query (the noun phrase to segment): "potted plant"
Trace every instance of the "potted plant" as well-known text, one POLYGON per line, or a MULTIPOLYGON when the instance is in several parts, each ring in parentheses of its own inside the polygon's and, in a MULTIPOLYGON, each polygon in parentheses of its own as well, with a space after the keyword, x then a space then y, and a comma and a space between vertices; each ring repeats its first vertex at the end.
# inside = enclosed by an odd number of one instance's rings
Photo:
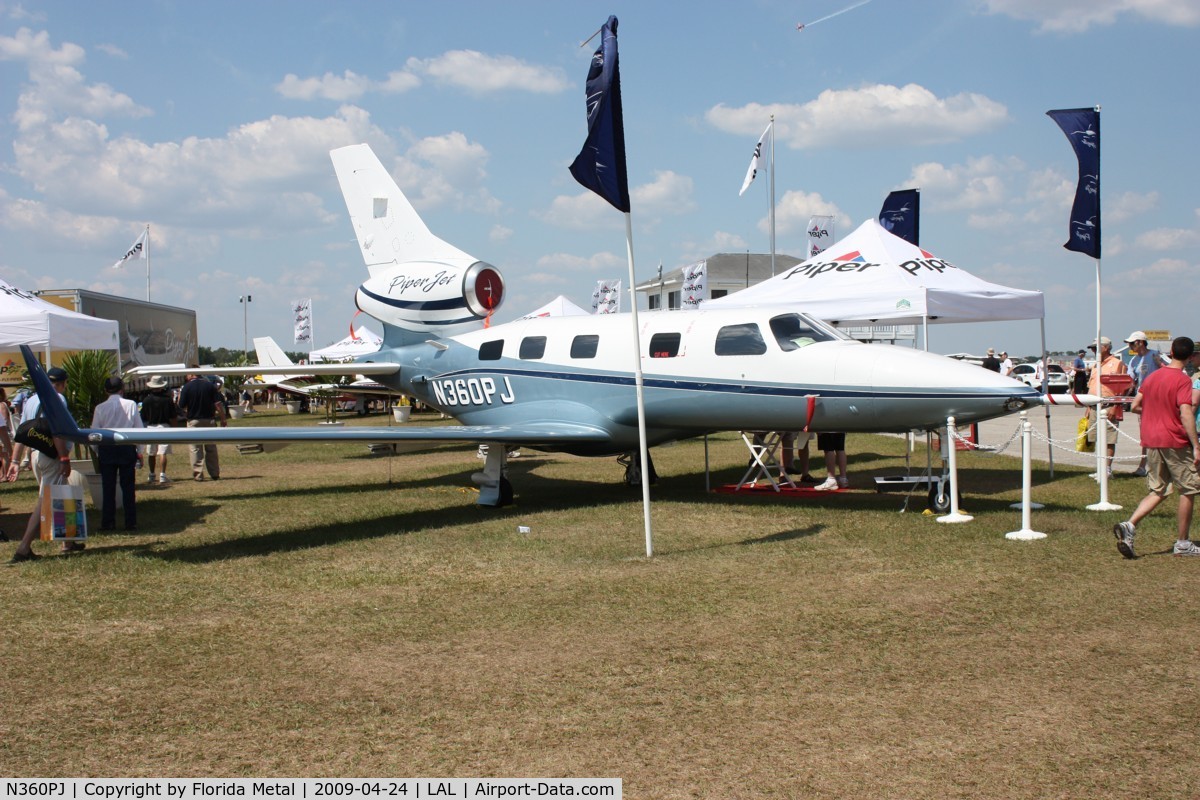
POLYGON ((402 395, 399 399, 395 401, 392 410, 396 422, 401 423, 410 421, 412 408, 410 398, 406 395, 402 395))

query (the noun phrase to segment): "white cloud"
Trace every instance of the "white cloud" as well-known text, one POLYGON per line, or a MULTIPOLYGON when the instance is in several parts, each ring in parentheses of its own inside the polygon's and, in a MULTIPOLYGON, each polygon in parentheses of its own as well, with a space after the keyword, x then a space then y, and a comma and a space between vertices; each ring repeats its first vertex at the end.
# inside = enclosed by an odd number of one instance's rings
POLYGON ((1135 248, 1161 252, 1194 249, 1200 245, 1200 231, 1195 230, 1172 228, 1160 228, 1142 233, 1135 239, 1135 248))
POLYGON ((1113 196, 1105 196, 1104 201, 1103 213, 1105 220, 1111 222, 1123 222, 1143 215, 1157 208, 1159 201, 1159 193, 1155 191, 1145 193, 1123 192, 1113 196))
POLYGON ((746 252, 751 248, 744 236, 722 231, 718 231, 706 240, 698 241, 687 241, 678 246, 682 257, 678 264, 663 264, 664 272, 674 268, 692 263, 717 253, 746 252))
MULTIPOLYGON (((927 210, 965 210, 994 209, 1010 203, 1013 198, 1008 185, 1025 177, 1025 165, 1017 158, 1000 159, 991 156, 968 159, 965 163, 948 165, 936 162, 924 162, 914 167, 908 180, 901 186, 921 188, 923 207, 927 210)), ((990 213, 986 215, 976 215, 977 227, 993 227, 977 224, 991 217, 990 213)))
POLYGON ((128 60, 129 57, 127 52, 118 46, 111 44, 98 44, 96 49, 114 58, 117 58, 123 60, 128 60))
POLYGON ((543 94, 554 94, 565 90, 571 85, 562 70, 533 65, 511 56, 491 56, 472 50, 453 50, 431 59, 409 58, 405 66, 409 71, 427 76, 438 83, 454 86, 475 93, 515 90, 543 94))
POLYGON ((78 115, 91 118, 101 118, 110 116, 143 117, 151 114, 150 110, 135 103, 129 96, 116 91, 106 84, 87 84, 75 65, 84 62, 85 54, 81 47, 67 42, 57 49, 51 46, 48 34, 44 31, 35 34, 26 28, 21 28, 14 37, 0 37, 0 60, 25 62, 28 68, 29 84, 23 88, 14 117, 20 131, 26 131, 39 127, 53 120, 78 115))
POLYGON ((621 215, 617 213, 609 203, 591 191, 585 191, 575 195, 561 195, 554 198, 547 210, 537 215, 538 219, 548 224, 568 230, 594 230, 617 229, 623 225, 621 215))
POLYGON ((902 87, 876 84, 848 90, 825 90, 814 100, 804 104, 749 104, 736 109, 719 104, 706 112, 706 120, 719 130, 755 137, 761 134, 762 119, 774 114, 777 140, 795 149, 889 147, 896 148, 952 142, 995 129, 1009 121, 1008 111, 1004 105, 977 93, 962 93, 941 99, 922 86, 911 84, 902 87))
MULTIPOLYGON (((819 193, 809 193, 796 190, 786 192, 778 202, 775 209, 776 231, 777 235, 805 231, 810 218, 815 215, 833 216, 837 226, 848 234, 851 219, 833 203, 824 199, 819 193)), ((769 232, 768 221, 765 217, 758 225, 759 230, 769 232)))
POLYGON ((637 209, 639 213, 655 215, 688 213, 697 207, 693 198, 694 182, 690 177, 680 175, 672 171, 655 171, 653 182, 635 187, 631 191, 631 207, 637 209))
POLYGON ((446 205, 461 209, 469 209, 484 213, 497 213, 501 203, 490 194, 484 185, 487 176, 486 165, 490 155, 482 145, 468 140, 464 134, 455 131, 444 135, 424 138, 415 142, 404 155, 398 158, 393 172, 398 183, 416 207, 433 208, 446 205))
POLYGON ((281 96, 291 99, 306 100, 321 99, 343 102, 356 100, 369 92, 395 94, 408 91, 420 85, 420 79, 411 73, 395 71, 389 74, 386 80, 378 82, 348 70, 339 76, 328 72, 318 78, 302 78, 290 73, 274 88, 281 96))
POLYGON ((1194 27, 1200 24, 1200 0, 1052 0, 985 0, 988 13, 1006 15, 1017 19, 1039 23, 1039 33, 1080 33, 1095 25, 1113 25, 1123 16, 1139 18, 1171 26, 1194 27))
POLYGON ((582 273, 610 271, 627 268, 626 259, 609 252, 600 252, 587 257, 564 253, 555 253, 546 255, 538 259, 536 265, 542 271, 528 275, 522 275, 522 280, 543 283, 562 283, 564 279, 582 273))

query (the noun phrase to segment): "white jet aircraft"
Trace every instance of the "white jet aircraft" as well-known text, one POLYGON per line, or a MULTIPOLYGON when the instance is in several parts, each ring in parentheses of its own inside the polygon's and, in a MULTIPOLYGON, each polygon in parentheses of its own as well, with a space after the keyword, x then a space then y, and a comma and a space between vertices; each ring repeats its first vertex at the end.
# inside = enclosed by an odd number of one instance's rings
MULTIPOLYGON (((455 417, 462 425, 425 427, 305 428, 79 429, 57 403, 44 402, 54 432, 72 441, 90 444, 352 440, 371 442, 435 441, 491 444, 482 472, 475 475, 481 505, 502 506, 512 502, 513 491, 506 476, 507 449, 517 447, 601 456, 635 452, 639 446, 631 324, 628 314, 533 318, 500 325, 485 325, 503 300, 504 282, 498 270, 433 235, 368 146, 357 144, 330 153, 370 277, 356 291, 356 306, 380 322, 385 333, 382 349, 350 364, 305 365, 306 374, 363 374, 455 417)), ((978 367, 920 351, 857 342, 793 307, 763 307, 725 310, 665 311, 639 314, 647 440, 649 446, 723 430, 903 431, 941 429, 950 415, 964 425, 1044 403, 1036 390, 978 367)), ((34 382, 45 398, 52 389, 30 350, 23 348, 34 382)), ((263 372, 257 365, 242 372, 263 372)))

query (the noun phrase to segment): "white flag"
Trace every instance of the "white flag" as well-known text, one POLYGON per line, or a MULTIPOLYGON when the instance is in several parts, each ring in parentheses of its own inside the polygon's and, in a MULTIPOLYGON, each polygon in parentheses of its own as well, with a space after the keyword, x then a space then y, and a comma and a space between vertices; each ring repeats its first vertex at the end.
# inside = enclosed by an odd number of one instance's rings
POLYGON ((699 308, 701 303, 708 299, 708 292, 706 276, 706 260, 683 268, 682 273, 681 310, 695 310, 699 308))
POLYGON ((807 229, 809 239, 808 256, 810 258, 824 251, 835 239, 835 216, 814 215, 810 217, 807 229))
POLYGON ((762 167, 763 157, 763 148, 764 142, 771 129, 770 123, 758 141, 755 148, 754 153, 745 177, 744 182, 739 193, 739 197, 744 193, 756 177, 758 170, 762 167))
POLYGON ((312 344, 312 318, 311 298, 303 300, 294 300, 291 305, 292 314, 294 319, 294 344, 312 344))
POLYGON ((620 312, 621 292, 622 281, 598 281, 596 289, 593 293, 593 313, 600 314, 612 314, 620 312))
POLYGON ((146 245, 149 229, 147 226, 139 236, 124 256, 113 264, 114 269, 120 268, 126 262, 131 259, 138 258, 144 260, 147 258, 146 251, 146 245))

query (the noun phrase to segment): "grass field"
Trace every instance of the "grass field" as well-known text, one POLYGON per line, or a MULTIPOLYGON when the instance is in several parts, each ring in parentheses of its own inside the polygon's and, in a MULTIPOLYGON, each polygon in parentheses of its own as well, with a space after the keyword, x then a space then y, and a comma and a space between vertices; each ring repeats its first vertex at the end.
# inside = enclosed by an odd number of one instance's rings
MULTIPOLYGON (((1109 529, 1122 513, 1083 511, 1097 496, 1086 469, 1058 468, 1053 482, 1036 470, 1034 528, 1050 535, 1041 542, 1007 542, 1003 533, 1020 528, 1019 462, 1005 457, 960 454, 968 524, 939 525, 916 496, 904 514, 902 495, 873 493, 870 476, 903 471, 902 439, 853 434, 848 444, 854 492, 793 501, 704 493, 704 445, 697 441, 655 450, 654 559, 645 559, 640 493, 623 487, 614 461, 527 452, 511 464, 516 504, 500 511, 475 507, 469 475, 479 467, 472 449, 448 448, 393 458, 368 455, 363 445, 318 444, 247 457, 222 447, 222 481, 192 483, 185 453, 172 455, 173 487, 140 491, 138 534, 96 536, 85 553, 0 570, 3 605, 0 774, 11 776, 310 776, 621 777, 627 797, 1163 798, 1200 796, 1199 621, 1189 608, 1200 580, 1200 563, 1170 557, 1174 501, 1143 525, 1136 562, 1119 558, 1109 529)), ((35 498, 31 477, 0 489, 0 527, 20 531, 35 498)), ((717 483, 736 481, 746 464, 742 441, 726 434, 709 445, 717 483)), ((1141 480, 1120 479, 1110 497, 1130 510, 1145 489, 1141 480)))

